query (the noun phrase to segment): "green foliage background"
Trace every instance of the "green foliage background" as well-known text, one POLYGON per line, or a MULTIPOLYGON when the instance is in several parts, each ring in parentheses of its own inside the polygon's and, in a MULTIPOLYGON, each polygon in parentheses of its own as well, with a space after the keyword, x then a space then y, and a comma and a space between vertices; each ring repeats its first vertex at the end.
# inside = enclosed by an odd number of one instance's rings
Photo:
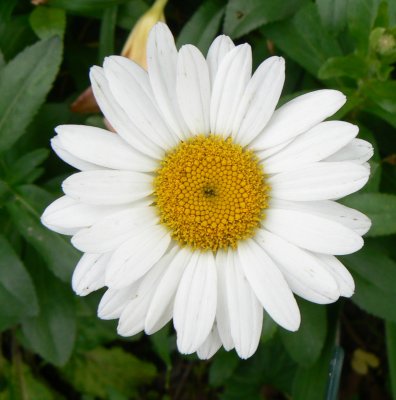
POLYGON ((100 115, 80 115, 70 112, 70 104, 88 85, 88 66, 102 63, 104 55, 119 53, 131 27, 150 4, 150 0, 50 0, 36 7, 26 0, 0 0, 0 271, 0 400, 103 399, 223 399, 282 399, 305 400, 336 399, 339 391, 342 399, 396 399, 396 93, 394 64, 396 60, 396 0, 390 0, 170 0, 166 10, 167 21, 177 37, 177 44, 194 43, 205 53, 216 35, 222 31, 238 42, 251 42, 256 67, 266 56, 277 54, 286 57, 287 74, 282 103, 301 93, 324 87, 336 88, 348 95, 348 103, 334 116, 360 125, 360 137, 370 141, 375 147, 370 181, 363 191, 345 198, 343 202, 366 213, 374 221, 363 250, 342 260, 355 277, 356 293, 351 300, 343 300, 331 306, 320 306, 301 301, 302 327, 298 333, 288 334, 266 318, 260 347, 255 356, 245 362, 222 350, 209 362, 198 361, 195 356, 185 357, 176 352, 174 331, 171 325, 151 337, 141 336, 125 339, 117 336, 114 322, 97 320, 96 313, 100 292, 80 299, 71 292, 70 279, 79 255, 66 238, 49 231, 40 224, 39 217, 46 205, 60 195, 60 182, 73 171, 48 150, 55 125, 67 123, 102 124, 100 115), (375 354, 380 360, 379 368, 370 368, 366 375, 359 375, 351 366, 354 351, 359 348, 375 354))

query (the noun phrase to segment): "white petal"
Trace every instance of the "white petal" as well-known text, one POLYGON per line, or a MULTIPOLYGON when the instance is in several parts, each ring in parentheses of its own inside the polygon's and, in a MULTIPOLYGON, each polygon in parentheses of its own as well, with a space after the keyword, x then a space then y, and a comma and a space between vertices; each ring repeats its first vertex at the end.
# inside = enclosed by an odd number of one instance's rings
POLYGON ((238 244, 238 263, 243 269, 244 273, 254 292, 267 313, 269 314, 274 321, 284 328, 291 331, 296 331, 299 327, 301 320, 299 309, 291 290, 277 266, 260 246, 252 240, 247 240, 238 244))
POLYGON ((156 224, 158 220, 152 207, 137 207, 123 210, 119 212, 110 215, 102 219, 90 227, 79 231, 72 239, 72 244, 78 249, 85 252, 98 253, 106 252, 114 249, 124 242, 130 237, 139 233, 142 228, 156 224))
POLYGON ((320 161, 336 152, 349 143, 358 134, 358 127, 350 123, 339 121, 327 121, 319 124, 299 136, 290 144, 285 148, 265 161, 265 169, 266 173, 276 173, 294 169, 302 165, 320 161))
POLYGON ((252 62, 251 47, 247 44, 238 46, 229 52, 224 58, 219 67, 213 86, 210 108, 210 126, 212 134, 221 135, 225 137, 230 135, 232 131, 233 121, 242 97, 251 76, 252 62))
POLYGON ((239 263, 234 250, 228 250, 228 260, 227 267, 224 272, 227 296, 227 301, 229 316, 231 333, 235 348, 239 356, 244 359, 250 357, 257 349, 260 339, 262 327, 263 315, 263 309, 261 305, 244 275, 242 266, 239 263))
POLYGON ((144 135, 118 104, 110 89, 102 68, 96 66, 91 68, 90 73, 91 84, 95 98, 102 112, 107 120, 120 136, 135 149, 156 159, 163 159, 164 151, 148 137, 144 135))
POLYGON ((94 127, 79 125, 62 125, 55 128, 62 148, 81 160, 95 164, 102 167, 115 169, 139 171, 152 171, 158 168, 158 163, 153 159, 135 150, 117 135, 106 130, 94 127))
POLYGON ((217 282, 215 261, 212 253, 208 252, 202 253, 194 252, 180 282, 176 295, 174 309, 174 324, 177 334, 177 345, 180 352, 186 354, 194 353, 204 342, 213 326, 216 311, 217 291, 217 282))
POLYGON ((205 59, 199 50, 195 46, 189 45, 184 45, 179 52, 177 66, 177 78, 176 87, 178 99, 178 103, 182 114, 190 130, 193 135, 204 134, 208 134, 210 130, 209 119, 211 90, 210 83, 208 66, 205 59))
POLYGON ((154 99, 150 89, 147 73, 137 64, 131 63, 129 70, 125 69, 124 65, 118 62, 119 57, 107 57, 104 63, 104 72, 109 84, 110 89, 118 103, 128 116, 134 122, 141 132, 167 151, 178 143, 177 136, 173 135, 169 130, 156 107, 154 99))
POLYGON ((272 188, 271 195, 273 198, 296 201, 309 201, 335 199, 340 198, 355 192, 363 187, 366 183, 369 177, 369 172, 365 167, 349 162, 318 162, 299 167, 294 170, 284 172, 271 176, 268 181, 272 188))
POLYGON ((93 291, 100 289, 104 286, 105 271, 111 255, 111 253, 101 254, 89 254, 87 253, 82 256, 75 269, 72 278, 72 287, 76 294, 83 296, 87 295, 93 291))
POLYGON ((348 144, 337 152, 326 159, 326 161, 348 161, 355 162, 359 164, 362 164, 369 160, 373 155, 374 151, 373 146, 368 142, 364 140, 360 139, 354 139, 348 144))
POLYGON ((263 223, 264 228, 277 235, 298 246, 311 251, 327 254, 340 255, 353 253, 360 249, 363 245, 363 241, 360 236, 350 229, 340 224, 325 217, 291 209, 272 209, 266 210, 266 217, 263 223))
POLYGON ((221 340, 226 351, 228 351, 234 348, 234 343, 231 335, 230 320, 229 306, 227 298, 226 271, 229 268, 227 252, 223 250, 218 250, 216 255, 217 279, 218 284, 217 291, 218 291, 217 302, 216 318, 217 326, 221 340))
POLYGON ((345 268, 343 264, 335 257, 330 255, 321 254, 317 254, 313 254, 323 263, 323 265, 327 268, 328 272, 332 274, 338 285, 340 292, 341 296, 350 297, 354 294, 355 286, 353 278, 349 271, 345 268))
POLYGON ((185 269, 191 259, 192 253, 190 250, 181 248, 173 257, 161 280, 158 285, 151 302, 148 310, 145 322, 145 331, 149 334, 153 333, 153 330, 161 317, 166 311, 169 305, 173 303, 176 291, 185 269))
POLYGON ((182 117, 177 101, 176 88, 177 51, 172 34, 166 24, 162 23, 157 23, 152 29, 149 35, 147 49, 147 58, 149 78, 156 101, 163 117, 174 134, 182 140, 190 136, 188 128, 182 117))
POLYGON ((71 153, 64 149, 59 140, 59 137, 55 137, 50 140, 51 146, 54 151, 58 156, 60 158, 65 162, 73 167, 82 171, 85 171, 101 169, 101 167, 97 165, 83 160, 71 154, 71 153))
POLYGON ((234 48, 236 48, 232 40, 228 36, 224 35, 220 35, 213 41, 208 51, 207 58, 207 62, 209 67, 210 79, 213 85, 218 69, 218 68, 226 54, 234 48))
POLYGON ((368 232, 371 226, 371 222, 369 218, 362 213, 352 208, 347 207, 334 201, 324 201, 294 202, 275 199, 271 199, 271 208, 282 209, 286 209, 300 211, 316 215, 330 219, 343 225, 351 229, 361 236, 368 232))
POLYGON ((285 63, 283 58, 274 56, 267 59, 258 67, 249 82, 244 93, 235 118, 233 123, 232 132, 233 137, 243 146, 249 144, 263 129, 272 116, 281 94, 285 78, 285 63))
POLYGON ((256 151, 258 157, 262 162, 265 166, 265 164, 263 161, 275 154, 279 153, 279 152, 291 143, 293 142, 293 139, 291 139, 280 144, 272 147, 270 147, 264 150, 260 150, 256 151))
POLYGON ((134 297, 127 304, 120 316, 117 331, 121 336, 132 336, 143 330, 144 326, 144 322, 150 302, 160 279, 163 274, 165 269, 169 262, 168 258, 164 257, 151 268, 151 270, 143 277, 134 297))
POLYGON ((105 320, 115 319, 119 318, 125 308, 130 300, 131 300, 136 296, 140 281, 121 289, 108 289, 102 297, 98 307, 98 317, 105 320))
POLYGON ((337 283, 333 277, 318 259, 311 255, 312 253, 306 251, 265 230, 259 230, 254 238, 280 269, 293 292, 307 300, 317 303, 322 304, 332 303, 338 299, 340 295, 337 283))
POLYGON ((212 329, 204 343, 198 348, 197 353, 198 357, 203 360, 205 360, 209 359, 218 351, 221 346, 221 342, 216 325, 214 324, 213 328, 212 329))
POLYGON ((153 192, 152 181, 152 176, 143 173, 131 171, 105 170, 97 170, 93 171, 86 171, 73 174, 63 182, 62 187, 65 194, 79 201, 90 204, 97 205, 113 205, 126 204, 144 198, 153 192))
POLYGON ((161 225, 153 225, 148 227, 144 226, 140 228, 140 232, 137 232, 115 250, 107 268, 105 281, 107 286, 111 288, 121 288, 134 282, 140 278, 150 270, 154 264, 160 260, 168 248, 171 240, 168 230, 161 225))
POLYGON ((283 142, 289 140, 306 131, 335 113, 345 104, 346 98, 341 92, 335 90, 323 89, 302 95, 288 102, 275 111, 271 119, 265 128, 253 143, 254 147, 258 150, 278 145, 283 142))

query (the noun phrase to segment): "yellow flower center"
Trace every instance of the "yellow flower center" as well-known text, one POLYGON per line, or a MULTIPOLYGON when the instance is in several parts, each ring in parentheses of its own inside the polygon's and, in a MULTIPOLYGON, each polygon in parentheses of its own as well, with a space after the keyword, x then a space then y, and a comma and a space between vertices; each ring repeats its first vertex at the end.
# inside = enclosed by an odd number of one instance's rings
POLYGON ((194 249, 217 251, 217 249, 231 247, 236 249, 238 241, 252 237, 264 216, 264 211, 268 205, 269 186, 265 182, 263 169, 253 151, 245 150, 230 139, 224 139, 215 135, 205 136, 199 135, 179 144, 165 156, 154 180, 154 194, 161 221, 171 231, 173 238, 183 246, 188 246, 194 249))

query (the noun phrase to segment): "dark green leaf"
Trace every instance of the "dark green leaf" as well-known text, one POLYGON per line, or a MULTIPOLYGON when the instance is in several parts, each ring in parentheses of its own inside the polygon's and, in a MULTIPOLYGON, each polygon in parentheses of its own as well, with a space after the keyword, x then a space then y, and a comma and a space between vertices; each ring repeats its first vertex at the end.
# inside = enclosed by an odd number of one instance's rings
POLYGON ((391 386, 392 397, 396 399, 396 323, 394 322, 386 321, 386 336, 387 356, 389 367, 389 371, 391 386))
POLYGON ((107 398, 108 390, 113 389, 129 397, 134 395, 138 386, 150 383, 154 378, 156 374, 156 369, 154 365, 140 360, 134 356, 117 347, 110 348, 112 349, 98 348, 85 353, 80 356, 75 356, 68 365, 64 368, 63 372, 65 379, 83 394, 87 394, 101 398, 107 398))
POLYGON ((51 37, 56 35, 60 37, 63 37, 66 26, 66 15, 64 10, 50 7, 39 6, 34 9, 29 18, 30 24, 32 28, 36 34, 40 39, 47 39, 51 37))
POLYGON ((366 236, 375 236, 388 235, 396 233, 396 195, 393 195, 381 193, 361 193, 349 196, 341 201, 341 202, 349 207, 355 208, 367 215, 372 220, 372 226, 366 236))
POLYGON ((326 79, 338 77, 345 76, 357 79, 364 77, 368 74, 368 66, 363 58, 357 55, 352 54, 352 55, 331 58, 326 61, 321 67, 318 73, 318 77, 321 79, 326 79))
POLYGON ((17 0, 6 0, 8 1, 4 1, 0 2, 0 19, 1 21, 5 21, 9 19, 17 3, 17 0))
POLYGON ((51 39, 41 41, 19 53, 13 60, 0 70, 0 91, 2 94, 0 97, 0 151, 4 151, 10 148, 25 132, 26 128, 44 101, 47 94, 51 87, 57 73, 61 61, 62 45, 60 39, 56 37, 51 39))
POLYGON ((38 312, 38 304, 33 283, 22 262, 12 247, 4 236, 0 234, 0 304, 4 305, 0 315, 0 331, 19 321, 24 317, 36 315, 38 312))
POLYGON ((306 1, 304 0, 288 0, 272 2, 259 0, 230 0, 226 8, 226 12, 224 24, 224 33, 234 38, 238 38, 263 25, 284 19, 294 14, 306 1))
POLYGON ((43 170, 37 170, 37 168, 49 155, 49 151, 46 149, 38 149, 26 154, 13 163, 12 168, 8 172, 7 177, 7 181, 11 184, 32 183, 32 178, 37 178, 37 171, 41 172, 43 170))
POLYGON ((220 350, 214 358, 209 371, 209 383, 213 386, 219 386, 223 385, 226 380, 231 377, 231 376, 239 364, 240 360, 235 351, 231 351, 227 352, 224 350, 220 350))
POLYGON ((337 33, 341 32, 345 28, 347 21, 347 8, 348 2, 344 0, 317 0, 316 2, 323 26, 328 30, 337 33))
POLYGON ((76 333, 76 319, 74 303, 74 296, 69 286, 60 281, 37 260, 34 260, 29 266, 36 288, 39 301, 40 311, 39 316, 28 318, 23 322, 22 327, 25 339, 30 347, 39 354, 46 360, 56 365, 64 365, 68 360, 72 352, 74 345, 76 333))
POLYGON ((118 6, 113 6, 103 10, 103 16, 101 24, 100 34, 99 53, 99 64, 102 64, 105 57, 111 55, 115 54, 114 50, 115 34, 115 27, 117 18, 117 14, 118 6))
POLYGON ((218 32, 222 18, 224 14, 225 8, 221 1, 212 1, 210 0, 203 3, 184 26, 177 40, 177 46, 180 47, 185 44, 195 44, 205 55, 214 38, 218 32))
POLYGON ((79 253, 61 236, 50 231, 41 224, 40 217, 45 205, 48 205, 52 198, 47 192, 33 185, 26 185, 18 188, 18 192, 15 195, 15 201, 7 204, 7 209, 15 225, 20 233, 41 255, 47 264, 49 269, 57 276, 64 281, 69 281, 70 277, 79 257, 79 253))
POLYGON ((139 18, 148 10, 148 4, 143 0, 131 0, 126 3, 119 6, 119 11, 117 17, 117 25, 129 31, 130 31, 139 18))
POLYGON ((370 99, 385 111, 392 114, 396 114, 396 81, 389 81, 385 82, 374 82, 369 85, 365 88, 365 92, 370 99))
POLYGON ((326 400, 337 400, 338 398, 339 388, 344 357, 344 350, 340 346, 336 346, 333 352, 332 357, 330 363, 329 374, 329 378, 327 383, 326 394, 326 400))
POLYGON ((68 11, 81 12, 87 12, 100 10, 109 7, 119 4, 127 2, 129 0, 72 0, 74 1, 66 0, 49 0, 48 4, 54 7, 60 8, 64 9, 68 11))
POLYGON ((171 353, 171 346, 169 334, 169 329, 170 328, 166 327, 152 335, 150 335, 150 340, 152 343, 154 352, 158 355, 168 368, 172 368, 171 353))
POLYGON ((279 47, 291 58, 314 75, 317 75, 320 68, 329 58, 341 55, 341 50, 336 40, 322 27, 321 20, 316 5, 312 4, 308 4, 299 10, 292 19, 269 25, 263 28, 264 33, 275 42, 275 45, 279 47))
POLYGON ((382 0, 348 0, 348 24, 349 30, 356 43, 356 47, 364 54, 366 54, 368 50, 369 36, 372 29, 373 29, 375 20, 377 15, 378 7, 381 1, 382 0))
POLYGON ((299 364, 305 366, 309 366, 316 362, 321 353, 326 338, 327 328, 326 309, 325 307, 301 300, 299 304, 302 319, 300 329, 296 332, 289 332, 284 330, 280 330, 281 338, 283 343, 291 358, 299 364))

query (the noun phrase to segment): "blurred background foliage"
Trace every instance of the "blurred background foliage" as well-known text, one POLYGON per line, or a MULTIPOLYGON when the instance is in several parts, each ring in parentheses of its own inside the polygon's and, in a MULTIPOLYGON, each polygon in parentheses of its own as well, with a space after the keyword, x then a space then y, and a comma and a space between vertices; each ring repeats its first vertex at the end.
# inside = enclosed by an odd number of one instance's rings
POLYGON ((335 116, 359 125, 361 138, 369 140, 375 147, 370 182, 363 191, 345 198, 342 202, 366 213, 374 221, 363 251, 341 259, 354 275, 357 291, 351 300, 342 300, 330 306, 320 306, 301 301, 302 325, 298 334, 286 333, 266 317, 260 347, 251 359, 242 362, 233 352, 220 351, 208 362, 198 361, 195 356, 184 357, 176 352, 174 331, 171 325, 151 337, 140 335, 127 339, 117 336, 115 322, 97 320, 96 309, 101 292, 80 299, 72 293, 70 285, 71 274, 79 256, 66 239, 42 227, 39 218, 45 206, 60 195, 60 182, 73 171, 48 149, 55 125, 67 123, 102 125, 100 114, 74 114, 69 107, 89 85, 88 70, 91 65, 102 63, 104 56, 120 52, 131 28, 151 4, 149 0, 9 0, 0 0, 0 270, 0 400, 105 399, 115 400, 138 399, 211 399, 234 400, 282 399, 305 400, 336 399, 338 391, 341 399, 396 399, 396 86, 394 66, 396 59, 396 0, 170 0, 165 15, 179 45, 193 42, 205 53, 216 35, 222 31, 238 43, 247 41, 252 44, 255 67, 267 56, 278 53, 287 59, 287 75, 282 102, 302 93, 323 87, 336 88, 348 95, 348 102, 335 116))

